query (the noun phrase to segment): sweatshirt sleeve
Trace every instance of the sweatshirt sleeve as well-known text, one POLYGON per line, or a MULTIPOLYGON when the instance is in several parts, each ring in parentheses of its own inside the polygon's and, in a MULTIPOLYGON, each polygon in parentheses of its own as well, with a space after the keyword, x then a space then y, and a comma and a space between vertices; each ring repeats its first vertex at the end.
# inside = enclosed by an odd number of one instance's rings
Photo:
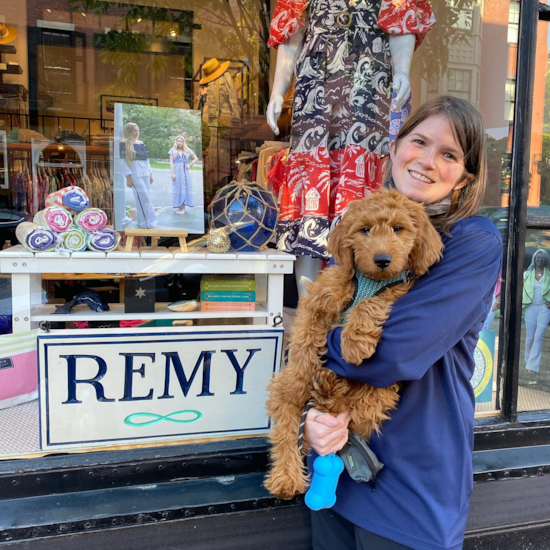
POLYGON ((496 281, 499 273, 502 255, 502 244, 497 231, 461 227, 452 238, 446 238, 444 258, 430 269, 429 273, 420 278, 411 290, 394 304, 389 318, 385 323, 381 339, 373 356, 359 365, 347 364, 341 356, 341 326, 329 331, 325 366, 341 376, 379 387, 386 387, 399 381, 418 380, 475 326, 482 323, 487 313, 496 281))

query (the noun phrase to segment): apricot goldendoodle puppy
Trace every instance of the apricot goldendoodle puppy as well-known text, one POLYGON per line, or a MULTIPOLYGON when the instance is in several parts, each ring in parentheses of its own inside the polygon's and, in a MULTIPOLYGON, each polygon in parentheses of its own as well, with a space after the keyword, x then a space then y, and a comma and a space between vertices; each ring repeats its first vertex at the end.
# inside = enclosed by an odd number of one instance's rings
MULTIPOLYGON (((291 337, 289 362, 284 369, 273 378, 268 388, 267 410, 274 423, 270 434, 272 467, 265 482, 266 487, 274 496, 287 499, 305 491, 308 484, 307 471, 298 448, 299 421, 306 404, 313 397, 316 409, 335 415, 351 409, 350 427, 367 439, 375 431, 379 431, 382 422, 389 418, 388 412, 397 407, 399 384, 386 388, 377 388, 338 376, 322 366, 328 331, 335 326, 342 325, 342 357, 349 363, 358 364, 373 355, 393 303, 411 288, 415 278, 424 274, 430 266, 441 258, 443 246, 439 235, 431 223, 422 206, 408 199, 393 189, 374 194, 367 198, 351 202, 342 220, 330 236, 328 248, 337 263, 325 270, 309 288, 307 297, 300 300, 291 337), (378 282, 398 277, 377 295, 357 301, 355 295, 361 275, 378 282)), ((309 449, 304 445, 304 455, 309 449)))

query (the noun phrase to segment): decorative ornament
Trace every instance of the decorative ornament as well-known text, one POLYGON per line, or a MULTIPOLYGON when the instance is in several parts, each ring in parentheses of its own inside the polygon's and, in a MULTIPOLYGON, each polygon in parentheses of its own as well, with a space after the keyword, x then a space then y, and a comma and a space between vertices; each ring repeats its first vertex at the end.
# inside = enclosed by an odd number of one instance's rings
POLYGON ((209 252, 214 253, 223 253, 227 252, 230 248, 231 244, 230 239, 225 228, 218 229, 210 229, 207 239, 207 248, 209 252))
POLYGON ((193 311, 197 308, 198 304, 196 300, 180 300, 171 303, 167 305, 167 308, 172 311, 181 312, 188 312, 193 311))
POLYGON ((244 181, 234 181, 221 189, 217 192, 209 207, 211 229, 225 228, 227 229, 232 249, 239 251, 252 251, 262 249, 275 235, 278 216, 278 209, 274 194, 258 184, 244 181))
POLYGON ((147 291, 143 290, 141 287, 135 291, 135 296, 141 299, 141 298, 145 296, 146 292, 147 291))

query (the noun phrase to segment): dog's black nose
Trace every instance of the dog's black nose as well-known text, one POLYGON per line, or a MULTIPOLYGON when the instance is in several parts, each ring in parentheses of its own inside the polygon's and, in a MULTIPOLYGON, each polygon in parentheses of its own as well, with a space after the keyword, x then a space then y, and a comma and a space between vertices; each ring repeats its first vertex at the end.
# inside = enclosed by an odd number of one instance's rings
POLYGON ((374 262, 379 268, 384 269, 391 263, 392 259, 391 255, 385 254, 378 254, 374 256, 374 262))

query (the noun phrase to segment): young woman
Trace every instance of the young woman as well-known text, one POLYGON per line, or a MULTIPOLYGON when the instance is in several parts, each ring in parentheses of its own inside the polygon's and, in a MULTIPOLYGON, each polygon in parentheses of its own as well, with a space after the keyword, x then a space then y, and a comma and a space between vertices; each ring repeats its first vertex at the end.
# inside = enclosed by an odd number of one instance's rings
POLYGON ((137 217, 137 223, 140 228, 152 228, 156 227, 157 221, 150 195, 150 187, 153 183, 153 175, 148 156, 147 150, 143 142, 139 140, 139 128, 137 124, 129 122, 124 126, 124 138, 120 143, 120 153, 121 169, 123 174, 126 178, 126 183, 128 187, 132 188, 136 205, 137 217))
POLYGON ((550 322, 550 272, 549 268, 550 258, 546 251, 538 249, 533 256, 531 263, 524 274, 524 282, 522 304, 526 329, 525 352, 525 369, 538 374, 540 367, 543 339, 547 327, 550 322))
POLYGON ((173 207, 177 209, 176 214, 184 214, 186 206, 194 207, 193 200, 193 192, 190 169, 194 164, 198 162, 198 159, 194 152, 188 147, 184 137, 180 135, 176 137, 174 145, 169 152, 170 159, 171 175, 173 182, 173 207))
MULTIPOLYGON (((451 97, 440 97, 423 105, 405 123, 391 147, 391 177, 387 184, 396 188, 409 198, 424 205, 445 242, 444 258, 419 279, 411 291, 396 302, 386 323, 375 355, 358 366, 345 363, 341 354, 341 327, 331 330, 328 337, 325 367, 342 376, 380 387, 400 382, 402 386, 400 403, 378 435, 373 435, 368 443, 384 466, 374 486, 356 483, 344 472, 339 480, 336 505, 332 509, 312 513, 313 545, 314 550, 351 549, 394 550, 408 548, 419 550, 459 550, 462 545, 473 485, 472 460, 475 404, 474 393, 470 382, 474 369, 473 353, 491 302, 501 263, 502 245, 499 233, 490 220, 474 215, 480 204, 486 186, 486 167, 483 123, 480 115, 468 102, 451 97)), ((305 438, 316 453, 323 455, 338 451, 346 443, 348 418, 344 412, 336 418, 310 409, 305 423, 305 438)))

